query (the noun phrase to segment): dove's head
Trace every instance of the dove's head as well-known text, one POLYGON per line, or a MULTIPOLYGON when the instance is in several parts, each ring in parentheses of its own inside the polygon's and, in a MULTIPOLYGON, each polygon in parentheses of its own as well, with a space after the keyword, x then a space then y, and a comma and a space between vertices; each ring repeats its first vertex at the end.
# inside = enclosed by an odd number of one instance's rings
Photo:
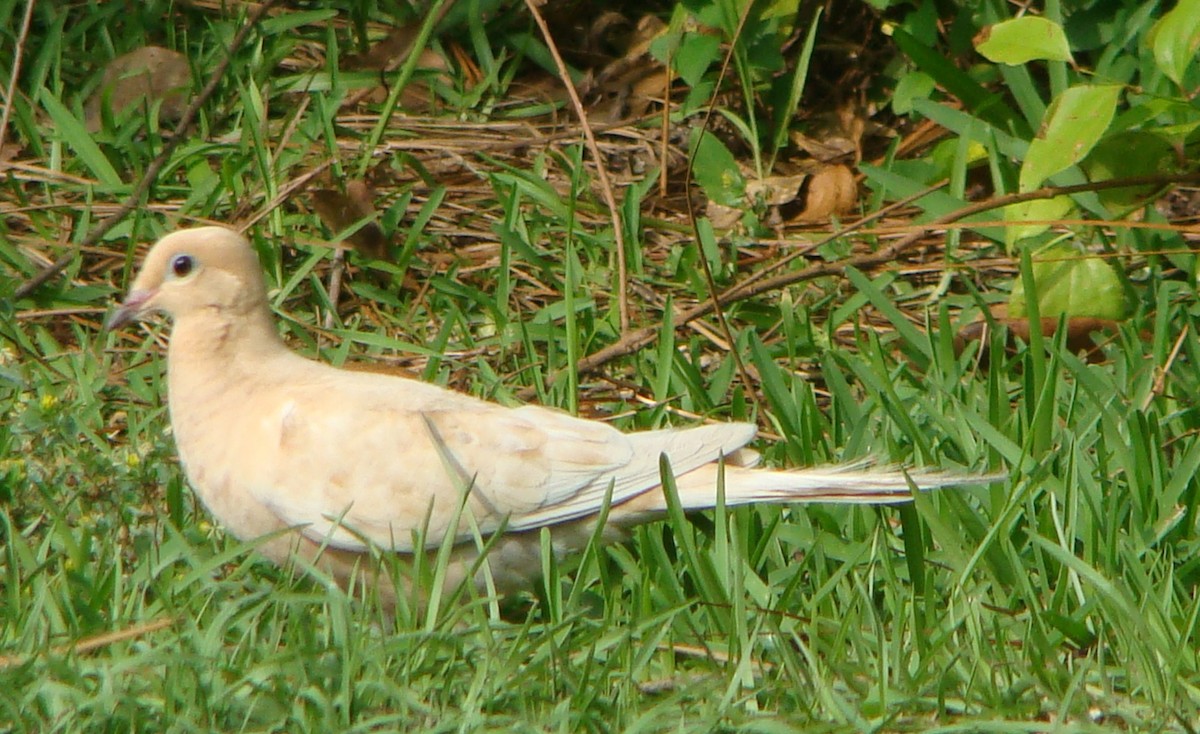
POLYGON ((163 312, 178 320, 193 315, 213 311, 228 315, 251 313, 265 308, 266 292, 256 253, 244 237, 225 227, 207 226, 172 233, 159 240, 149 251, 125 301, 108 319, 108 328, 113 329, 155 312, 163 312))

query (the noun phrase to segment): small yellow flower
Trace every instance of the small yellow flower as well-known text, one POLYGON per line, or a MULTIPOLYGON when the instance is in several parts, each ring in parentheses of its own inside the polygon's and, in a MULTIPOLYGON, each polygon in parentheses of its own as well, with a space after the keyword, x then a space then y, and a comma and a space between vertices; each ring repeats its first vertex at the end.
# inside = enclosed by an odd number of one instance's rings
POLYGON ((128 468, 135 469, 139 467, 141 463, 140 457, 134 452, 131 451, 126 453, 125 458, 125 462, 128 468))
POLYGON ((52 394, 44 394, 40 400, 40 406, 43 412, 48 412, 58 406, 59 402, 58 397, 52 394))

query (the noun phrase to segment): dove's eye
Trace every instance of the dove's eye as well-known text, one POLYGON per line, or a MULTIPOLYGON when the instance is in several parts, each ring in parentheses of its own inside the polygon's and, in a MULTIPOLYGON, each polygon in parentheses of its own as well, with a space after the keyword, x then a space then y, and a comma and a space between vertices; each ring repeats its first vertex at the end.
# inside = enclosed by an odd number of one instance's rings
POLYGON ((185 277, 193 271, 194 267, 194 260, 192 256, 185 254, 181 254, 174 257, 171 261, 171 267, 172 271, 176 277, 181 278, 185 277))

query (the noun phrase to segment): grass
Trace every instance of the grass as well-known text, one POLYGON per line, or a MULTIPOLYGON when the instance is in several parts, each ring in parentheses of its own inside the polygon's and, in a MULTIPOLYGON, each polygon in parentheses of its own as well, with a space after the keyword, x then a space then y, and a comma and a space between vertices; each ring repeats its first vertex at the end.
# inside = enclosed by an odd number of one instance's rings
MULTIPOLYGON (((1054 339, 1008 353, 994 336, 988 365, 953 346, 954 333, 1004 296, 1018 265, 987 239, 955 234, 955 259, 979 262, 971 269, 947 267, 944 236, 927 236, 919 256, 789 287, 728 306, 731 344, 712 318, 695 328, 672 323, 672 307, 708 297, 698 258, 709 257, 719 287, 734 284, 832 229, 787 227, 775 249, 736 233, 700 254, 677 197, 631 176, 617 190, 638 249, 630 259, 634 327, 656 326, 657 341, 590 374, 573 365, 620 337, 612 231, 575 124, 546 122, 543 99, 525 99, 513 88, 528 67, 475 22, 468 29, 481 82, 453 78, 436 111, 416 118, 353 117, 337 103, 349 91, 333 66, 315 66, 327 88, 299 96, 274 83, 277 63, 287 68, 354 34, 318 12, 308 24, 273 21, 231 63, 231 70, 142 206, 30 298, 2 301, 0 368, 0 731, 1006 731, 1193 731, 1200 716, 1197 484, 1197 312, 1193 284, 1165 257, 1141 259, 1136 307, 1092 365, 1054 339), (756 507, 670 518, 639 528, 624 541, 556 559, 546 536, 542 582, 504 603, 464 593, 425 608, 402 604, 395 618, 310 578, 271 567, 217 529, 186 487, 168 434, 160 330, 107 334, 98 327, 110 299, 119 297, 144 244, 183 223, 245 221, 263 260, 282 330, 296 350, 336 363, 372 359, 507 404, 529 399, 638 429, 708 420, 755 420, 768 438, 757 444, 771 464, 788 466, 871 458, 906 464, 1011 471, 1011 479, 983 489, 921 495, 912 508, 756 507), (303 193, 288 193, 298 177, 326 163, 337 177, 372 170, 397 257, 354 265, 330 328, 324 328, 334 251, 303 193), (532 129, 547 141, 534 147, 511 144, 532 129)), ((7 220, 0 231, 0 292, 10 293, 111 210, 165 143, 152 112, 131 111, 93 137, 81 131, 82 97, 100 73, 86 65, 154 39, 186 48, 198 71, 210 67, 239 23, 234 16, 197 5, 165 25, 156 6, 118 18, 118 4, 78 9, 38 4, 8 131, 26 164, 1 183, 7 220)), ((657 117, 604 139, 612 152, 656 145, 657 117)), ((814 257, 837 260, 886 241, 869 233, 827 244, 814 257)), ((10 0, 0 5, 12 33, 25 6, 10 0)))

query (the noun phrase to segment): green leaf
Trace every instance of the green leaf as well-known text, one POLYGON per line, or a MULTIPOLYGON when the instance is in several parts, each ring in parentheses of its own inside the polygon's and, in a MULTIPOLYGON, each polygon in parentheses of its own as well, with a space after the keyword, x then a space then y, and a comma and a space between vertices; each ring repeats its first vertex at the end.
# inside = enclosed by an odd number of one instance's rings
MULTIPOLYGON (((1037 311, 1040 317, 1091 317, 1118 320, 1125 318, 1127 310, 1126 296, 1120 277, 1107 260, 1097 257, 1081 256, 1077 248, 1066 246, 1055 246, 1038 255, 1032 264, 1033 278, 1036 290, 1037 311)), ((1018 279, 1014 284, 1009 303, 1009 314, 1014 317, 1025 317, 1029 314, 1028 300, 1022 280, 1018 279)))
MULTIPOLYGON (((769 0, 761 12, 761 19, 768 19, 778 18, 788 23, 794 20, 800 5, 799 0, 769 0)), ((791 26, 786 26, 790 32, 791 26)), ((820 9, 816 10, 819 14, 820 9)))
POLYGON ((1180 0, 1175 8, 1161 18, 1153 27, 1148 35, 1156 64, 1165 74, 1177 84, 1181 84, 1188 67, 1194 60, 1200 47, 1200 0, 1180 0))
POLYGON ((681 79, 690 87, 694 87, 698 84, 709 67, 720 58, 720 39, 714 35, 688 32, 684 34, 676 51, 673 60, 675 68, 681 79))
POLYGON ((981 32, 975 49, 990 61, 1012 65, 1020 65, 1033 60, 1071 61, 1070 47, 1061 25, 1042 17, 1034 16, 1025 16, 994 24, 981 32))
POLYGON ((891 104, 894 112, 903 115, 913 112, 913 99, 930 99, 936 87, 936 81, 929 75, 920 71, 914 71, 904 75, 898 80, 892 97, 891 104))
POLYGON ((942 35, 942 26, 936 3, 916 3, 917 7, 905 15, 900 27, 914 39, 927 47, 933 48, 937 46, 942 35))
MULTIPOLYGON (((928 163, 931 164, 936 173, 934 180, 939 180, 950 176, 959 154, 958 149, 961 143, 961 138, 952 137, 938 142, 926 157, 928 163)), ((988 151, 982 144, 974 140, 970 140, 966 147, 965 162, 968 167, 986 161, 988 157, 988 151)))
MULTIPOLYGON (((1176 171, 1179 167, 1176 151, 1170 141, 1156 130, 1155 132, 1131 131, 1109 136, 1102 140, 1081 164, 1090 181, 1103 181, 1123 177, 1137 177, 1176 171)), ((1107 207, 1120 209, 1136 205, 1155 193, 1161 187, 1151 185, 1098 191, 1097 195, 1107 207)))
POLYGON ((711 133, 702 133, 698 130, 693 140, 694 156, 694 173, 698 183, 709 199, 721 205, 732 207, 743 204, 745 195, 745 180, 733 155, 721 141, 711 133))
POLYGON ((1031 143, 1025 157, 1019 177, 1019 190, 1023 192, 1035 189, 1047 179, 1080 161, 1090 152, 1110 126, 1122 88, 1117 85, 1096 86, 1081 85, 1067 89, 1055 100, 1047 111, 1038 135, 1031 143))
POLYGON ((1065 218, 1074 208, 1074 201, 1068 196, 1059 196, 1048 199, 1042 199, 1010 205, 1005 208, 1005 219, 1012 223, 1006 229, 1005 242, 1010 252, 1018 241, 1039 235, 1047 231, 1051 225, 1037 222, 1044 222, 1065 218), (1031 224, 1024 224, 1024 222, 1036 222, 1031 224))

